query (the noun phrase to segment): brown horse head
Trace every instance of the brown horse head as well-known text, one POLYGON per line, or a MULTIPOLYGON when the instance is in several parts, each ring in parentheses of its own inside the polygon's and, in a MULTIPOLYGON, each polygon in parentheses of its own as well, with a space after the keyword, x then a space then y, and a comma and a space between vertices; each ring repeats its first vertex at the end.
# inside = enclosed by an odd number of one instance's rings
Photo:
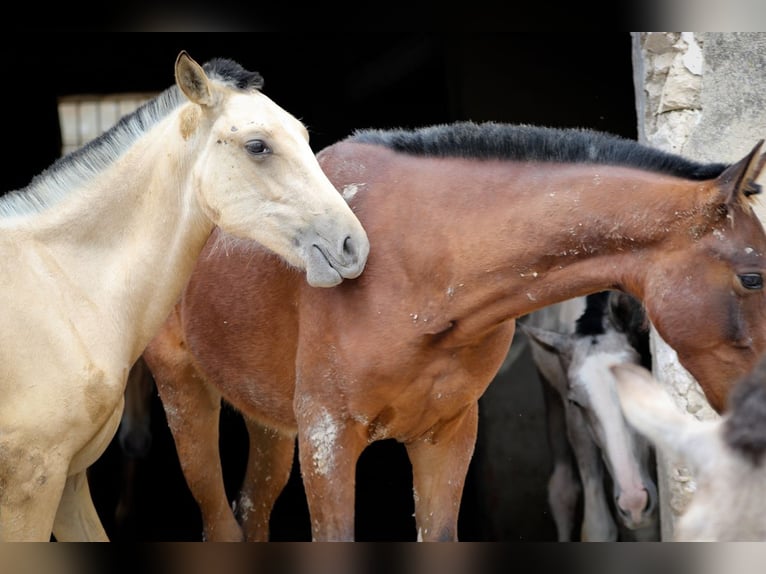
POLYGON ((763 276, 766 253, 766 243, 749 199, 761 191, 756 181, 766 161, 766 154, 758 158, 761 140, 745 158, 725 170, 718 178, 705 184, 691 225, 684 220, 689 232, 651 257, 660 270, 649 278, 644 292, 647 311, 659 333, 677 353, 680 361, 702 384, 708 401, 719 412, 723 411, 728 390, 734 382, 746 373, 766 346, 766 311, 763 276))

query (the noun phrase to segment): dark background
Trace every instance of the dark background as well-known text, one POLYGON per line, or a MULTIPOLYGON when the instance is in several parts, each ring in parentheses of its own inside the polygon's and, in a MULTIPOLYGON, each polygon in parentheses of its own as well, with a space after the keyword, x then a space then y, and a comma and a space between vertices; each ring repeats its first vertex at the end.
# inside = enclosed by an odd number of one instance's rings
MULTIPOLYGON (((630 33, 388 34, 183 33, 99 34, 72 32, 0 41, 8 57, 5 62, 6 85, 1 92, 6 142, 0 190, 20 189, 59 155, 60 146, 56 99, 64 95, 160 91, 172 84, 174 59, 182 48, 201 64, 211 57, 229 57, 264 76, 264 92, 307 125, 315 151, 350 134, 357 127, 409 127, 469 119, 568 127, 588 127, 636 138, 630 33)), ((121 486, 122 455, 115 441, 91 470, 91 491, 112 540, 200 540, 200 515, 183 479, 161 405, 156 396, 152 406, 153 448, 138 470, 133 519, 122 527, 114 523, 113 512, 121 486)), ((356 518, 358 540, 415 540, 411 476, 404 448, 390 440, 372 444, 359 459, 356 518)), ((498 529, 481 494, 482 480, 472 463, 466 486, 459 528, 460 540, 552 540, 553 528, 550 523, 530 529, 498 529)), ((273 540, 310 540, 310 527, 297 470, 276 506, 272 520, 273 540)), ((247 438, 238 415, 226 407, 222 417, 222 453, 229 491, 233 499, 244 469, 247 438)), ((474 460, 488 457, 480 436, 474 460)))

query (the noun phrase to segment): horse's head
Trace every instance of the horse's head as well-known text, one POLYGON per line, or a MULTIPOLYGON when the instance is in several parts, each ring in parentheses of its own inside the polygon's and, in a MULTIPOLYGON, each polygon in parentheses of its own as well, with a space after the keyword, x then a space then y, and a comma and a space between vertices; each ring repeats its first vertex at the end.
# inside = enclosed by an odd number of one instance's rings
MULTIPOLYGON (((557 355, 565 375, 568 403, 565 407, 569 439, 573 444, 576 452, 592 451, 591 443, 597 447, 612 480, 615 508, 623 524, 630 530, 656 526, 658 515, 657 487, 653 477, 653 453, 647 440, 630 426, 623 416, 615 391, 615 379, 609 368, 614 364, 623 363, 641 364, 641 357, 629 341, 626 333, 616 329, 610 323, 602 333, 585 335, 559 333, 519 323, 520 328, 545 349, 557 355)), ((580 464, 589 464, 586 459, 580 464)))
POLYGON ((369 249, 368 239, 361 224, 321 169, 308 142, 308 132, 303 124, 261 92, 262 81, 259 75, 245 70, 230 60, 216 59, 201 67, 184 52, 180 52, 176 62, 175 73, 177 85, 190 102, 178 115, 178 133, 199 158, 193 168, 193 182, 197 199, 212 222, 236 236, 252 239, 272 250, 297 267, 306 270, 308 282, 315 286, 333 286, 348 278, 357 277, 364 268, 369 249))
POLYGON ((766 234, 749 201, 761 190, 756 180, 766 161, 766 155, 758 157, 762 141, 749 154, 714 180, 698 183, 696 192, 699 198, 688 213, 678 215, 678 223, 685 231, 673 234, 673 240, 654 256, 647 275, 642 298, 649 317, 661 336, 676 352, 681 363, 701 384, 712 407, 721 413, 730 386, 753 367, 757 359, 766 349, 766 295, 763 276, 766 265, 766 234))
POLYGON ((766 355, 750 375, 742 379, 732 388, 731 401, 722 419, 702 421, 679 407, 665 389, 655 381, 649 371, 635 365, 618 364, 612 368, 617 381, 617 391, 624 413, 633 426, 650 439, 657 448, 682 459, 689 467, 697 485, 696 491, 674 527, 674 538, 679 541, 766 541, 766 462, 763 455, 766 450, 766 388, 766 355))

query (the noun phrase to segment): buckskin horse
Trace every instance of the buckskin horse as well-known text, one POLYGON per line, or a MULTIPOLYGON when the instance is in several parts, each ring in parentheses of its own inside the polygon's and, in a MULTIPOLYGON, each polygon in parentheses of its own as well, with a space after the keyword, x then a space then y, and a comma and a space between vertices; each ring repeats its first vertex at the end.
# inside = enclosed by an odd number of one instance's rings
POLYGON ((634 141, 592 131, 487 123, 460 122, 408 130, 362 130, 320 151, 319 163, 365 227, 372 246, 365 273, 332 289, 318 289, 257 244, 231 243, 222 231, 211 236, 178 305, 143 354, 156 380, 188 485, 201 509, 204 540, 266 540, 271 509, 289 476, 297 437, 300 466, 310 513, 313 540, 354 540, 355 468, 359 455, 371 442, 391 438, 404 444, 413 468, 414 540, 455 540, 462 493, 477 434, 478 402, 508 353, 517 318, 553 303, 607 289, 623 290, 643 302, 648 317, 688 371, 699 381, 712 405, 720 410, 733 379, 749 370, 766 345, 766 299, 762 281, 766 234, 750 203, 760 189, 755 180, 764 165, 760 142, 736 164, 702 164, 646 147, 634 141), (235 516, 225 496, 218 447, 218 422, 222 398, 244 415, 250 438, 249 460, 235 516))
POLYGON ((60 159, 25 187, 0 197, 0 298, 3 306, 0 336, 0 540, 104 540, 108 539, 91 499, 86 470, 107 448, 120 422, 128 371, 171 312, 211 231, 219 226, 237 237, 260 242, 317 287, 331 287, 362 272, 370 245, 362 226, 320 168, 303 124, 261 92, 262 76, 221 57, 200 66, 184 51, 175 60, 175 84, 89 144, 60 159))

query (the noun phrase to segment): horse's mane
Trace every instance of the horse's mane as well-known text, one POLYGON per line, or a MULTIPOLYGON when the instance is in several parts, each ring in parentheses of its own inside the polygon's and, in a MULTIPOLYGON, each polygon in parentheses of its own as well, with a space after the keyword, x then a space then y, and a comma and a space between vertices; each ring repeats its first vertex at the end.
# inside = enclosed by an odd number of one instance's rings
POLYGON ((601 335, 605 333, 605 321, 609 291, 603 291, 587 295, 586 300, 586 307, 582 314, 575 322, 575 334, 579 336, 601 335))
POLYGON ((731 448, 745 456, 755 465, 760 465, 766 451, 766 356, 764 356, 750 373, 741 379, 731 390, 728 399, 728 415, 724 427, 724 437, 726 442, 731 448))
POLYGON ((602 335, 606 333, 607 326, 625 334, 631 346, 638 352, 643 366, 651 370, 652 360, 649 337, 649 323, 642 302, 628 294, 616 291, 603 291, 587 295, 585 309, 580 317, 575 322, 575 335, 582 337, 602 335))
POLYGON ((615 135, 588 129, 572 128, 556 128, 498 123, 457 122, 413 129, 376 129, 356 130, 347 141, 383 145, 400 152, 426 156, 578 163, 591 163, 628 166, 695 180, 711 179, 721 174, 729 165, 722 163, 699 163, 674 154, 643 145, 638 142, 615 135))
POLYGON ((652 367, 652 355, 650 345, 650 324, 643 302, 624 292, 614 290, 609 292, 608 309, 609 322, 618 330, 624 333, 632 347, 639 353, 642 365, 650 371, 652 367))
MULTIPOLYGON (((167 116, 182 103, 187 101, 177 86, 173 85, 122 118, 111 128, 78 149, 58 159, 45 170, 33 177, 27 187, 12 191, 0 198, 0 216, 17 215, 39 211, 61 199, 70 191, 107 167, 117 159, 142 135, 167 116)), ((256 72, 249 72, 233 60, 215 57, 204 64, 203 69, 210 78, 229 87, 241 90, 262 89, 264 79, 256 72)))

